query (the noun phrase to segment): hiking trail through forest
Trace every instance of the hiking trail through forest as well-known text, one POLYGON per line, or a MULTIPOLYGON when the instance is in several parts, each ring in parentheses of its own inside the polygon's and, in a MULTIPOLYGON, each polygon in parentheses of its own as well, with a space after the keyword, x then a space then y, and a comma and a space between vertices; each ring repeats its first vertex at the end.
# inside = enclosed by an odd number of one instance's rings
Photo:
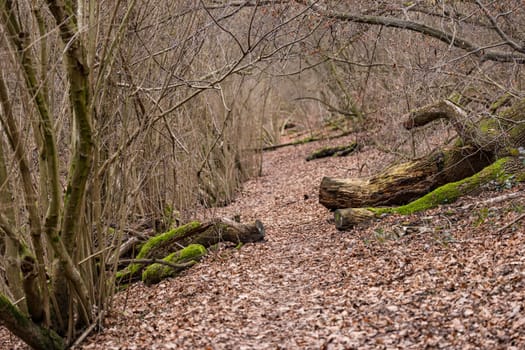
MULTIPOLYGON (((380 170, 390 156, 368 147, 353 155, 342 158, 329 158, 306 162, 304 157, 319 147, 354 141, 355 135, 331 141, 323 141, 278 149, 264 154, 262 176, 246 183, 238 198, 228 207, 210 210, 209 216, 232 216, 240 213, 243 222, 262 221, 266 229, 266 241, 212 253, 201 262, 178 277, 150 287, 137 283, 116 295, 113 308, 100 332, 92 334, 78 347, 84 349, 386 349, 457 348, 468 349, 525 348, 525 240, 523 226, 518 222, 502 232, 496 231, 518 216, 523 196, 484 208, 483 200, 507 193, 501 190, 483 193, 447 206, 408 217, 389 217, 365 227, 342 233, 333 226, 332 214, 318 203, 318 186, 323 176, 344 177, 363 176, 380 170)), ((522 191, 518 186, 510 191, 522 191)))

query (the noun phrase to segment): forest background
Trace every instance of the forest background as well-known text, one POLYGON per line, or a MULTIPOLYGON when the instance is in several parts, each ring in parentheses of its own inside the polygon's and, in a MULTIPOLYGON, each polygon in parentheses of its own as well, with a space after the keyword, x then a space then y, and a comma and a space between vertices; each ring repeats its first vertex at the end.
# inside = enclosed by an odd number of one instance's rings
POLYGON ((70 343, 87 327, 102 320, 114 292, 113 276, 118 262, 114 257, 126 232, 148 229, 158 232, 190 220, 200 208, 227 204, 245 180, 259 174, 263 147, 279 143, 290 127, 307 140, 326 127, 339 132, 370 130, 374 146, 387 151, 392 160, 414 159, 431 151, 437 142, 454 136, 454 130, 442 121, 418 133, 402 129, 401 116, 418 107, 458 93, 469 98, 468 111, 475 117, 486 115, 487 108, 502 95, 523 98, 525 46, 523 1, 289 1, 119 0, 111 1, 71 0, 21 1, 1 0, 0 135, 0 253, 0 322, 35 348, 60 348, 70 343), (439 141, 429 136, 439 130, 439 141))

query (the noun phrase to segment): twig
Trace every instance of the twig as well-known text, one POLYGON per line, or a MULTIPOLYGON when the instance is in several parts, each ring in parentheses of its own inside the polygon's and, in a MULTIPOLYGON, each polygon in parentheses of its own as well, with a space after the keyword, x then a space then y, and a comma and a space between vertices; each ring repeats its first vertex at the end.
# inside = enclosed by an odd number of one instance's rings
POLYGON ((520 192, 511 192, 513 193, 506 194, 496 197, 492 198, 482 201, 465 205, 460 208, 460 209, 465 210, 472 208, 473 206, 484 205, 491 205, 495 204, 512 199, 514 199, 519 198, 524 196, 524 194, 520 192))
POLYGON ((73 349, 81 344, 87 337, 95 328, 103 318, 104 312, 102 311, 98 316, 96 320, 79 336, 71 346, 70 349, 73 349))
POLYGON ((496 231, 496 234, 498 234, 505 230, 516 223, 524 218, 525 218, 525 213, 522 214, 512 221, 496 231))

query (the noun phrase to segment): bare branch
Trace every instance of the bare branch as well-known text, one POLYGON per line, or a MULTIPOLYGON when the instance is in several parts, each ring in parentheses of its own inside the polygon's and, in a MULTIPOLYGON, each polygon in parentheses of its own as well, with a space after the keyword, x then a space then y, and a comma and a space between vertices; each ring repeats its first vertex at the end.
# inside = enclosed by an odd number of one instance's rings
POLYGON ((414 31, 439 40, 447 44, 466 51, 473 55, 477 56, 482 62, 487 61, 508 62, 525 64, 525 55, 506 52, 492 51, 485 52, 480 46, 464 38, 458 37, 454 34, 446 32, 419 22, 382 16, 374 16, 340 12, 328 10, 310 0, 295 0, 298 2, 310 6, 317 13, 328 18, 350 22, 384 26, 414 31))
POLYGON ((517 51, 524 53, 525 53, 525 47, 517 44, 517 43, 504 32, 498 24, 496 18, 493 17, 485 6, 480 0, 476 0, 476 2, 486 16, 490 21, 494 27, 494 28, 500 37, 511 47, 517 51))

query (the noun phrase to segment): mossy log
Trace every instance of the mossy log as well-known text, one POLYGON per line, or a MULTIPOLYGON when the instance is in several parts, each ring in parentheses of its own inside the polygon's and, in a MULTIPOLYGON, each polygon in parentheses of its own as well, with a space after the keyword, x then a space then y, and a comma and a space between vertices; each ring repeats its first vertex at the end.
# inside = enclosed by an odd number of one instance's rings
POLYGON ((460 107, 449 100, 440 101, 410 113, 403 125, 408 129, 424 125, 434 120, 443 118, 449 120, 456 130, 458 137, 451 145, 419 159, 390 167, 371 177, 363 179, 341 179, 326 177, 321 181, 319 196, 320 203, 330 209, 353 208, 375 206, 400 205, 406 204, 445 184, 457 181, 473 175, 496 160, 511 155, 519 155, 519 149, 525 147, 525 123, 521 122, 525 119, 525 98, 518 101, 508 108, 500 110, 498 116, 490 115, 481 119, 472 118, 460 107))
POLYGON ((317 159, 328 157, 341 157, 346 156, 359 150, 359 145, 355 142, 348 145, 337 146, 329 147, 325 147, 317 150, 313 152, 313 153, 306 157, 306 161, 311 161, 317 159))
POLYGON ((175 276, 185 269, 198 262, 201 258, 207 254, 206 248, 202 245, 198 244, 191 244, 185 248, 173 253, 162 259, 162 261, 170 263, 171 265, 156 263, 152 264, 145 268, 142 274, 142 281, 147 285, 155 284, 166 278, 175 276))
POLYGON ((361 179, 348 179, 324 177, 320 185, 319 202, 329 209, 334 209, 354 207, 381 206, 405 204, 444 184, 458 180, 474 174, 493 161, 492 157, 482 152, 475 152, 472 147, 464 147, 458 145, 434 153, 428 156, 408 162, 392 166, 372 177, 361 179))
POLYGON ((396 207, 387 207, 351 208, 339 209, 334 212, 335 222, 336 228, 340 230, 350 229, 356 225, 367 222, 375 218, 379 218, 387 214, 398 214, 407 215, 435 207, 438 205, 452 203, 460 197, 473 191, 482 185, 492 181, 502 185, 512 181, 521 182, 525 180, 525 168, 522 157, 504 157, 493 163, 474 175, 455 182, 448 183, 417 199, 405 205, 396 207))
MULTIPOLYGON (((229 219, 224 218, 222 219, 216 219, 206 223, 194 221, 161 234, 149 239, 141 248, 135 259, 161 259, 192 244, 197 244, 208 247, 223 241, 228 241, 236 244, 243 243, 257 242, 264 239, 265 230, 263 224, 257 220, 252 224, 241 224, 229 219)), ((130 282, 138 280, 145 264, 133 263, 117 273, 117 281, 130 282)))

